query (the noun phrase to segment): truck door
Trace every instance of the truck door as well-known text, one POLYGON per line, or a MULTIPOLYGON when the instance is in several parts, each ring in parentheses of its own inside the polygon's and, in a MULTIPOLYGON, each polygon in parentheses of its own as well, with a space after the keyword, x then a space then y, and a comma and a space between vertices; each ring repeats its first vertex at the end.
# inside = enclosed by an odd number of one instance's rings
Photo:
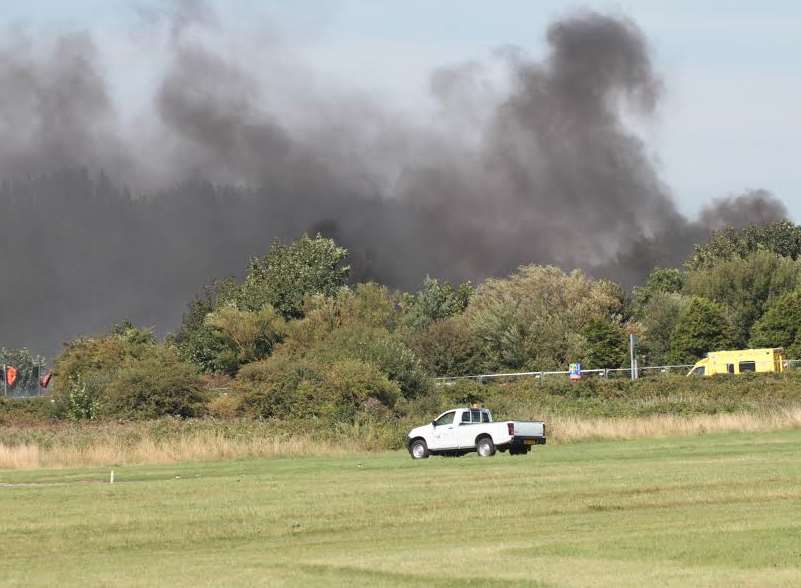
POLYGON ((441 416, 433 422, 432 445, 428 448, 433 450, 450 449, 455 449, 457 445, 456 442, 456 436, 454 420, 457 411, 449 411, 441 416))
POLYGON ((482 422, 482 415, 480 410, 471 409, 463 411, 461 417, 461 421, 458 427, 457 434, 458 448, 471 448, 475 447, 475 439, 480 431, 480 427, 476 427, 482 422))
POLYGON ((457 443, 459 448, 470 447, 474 439, 471 415, 471 410, 465 410, 461 412, 460 421, 457 426, 457 443))

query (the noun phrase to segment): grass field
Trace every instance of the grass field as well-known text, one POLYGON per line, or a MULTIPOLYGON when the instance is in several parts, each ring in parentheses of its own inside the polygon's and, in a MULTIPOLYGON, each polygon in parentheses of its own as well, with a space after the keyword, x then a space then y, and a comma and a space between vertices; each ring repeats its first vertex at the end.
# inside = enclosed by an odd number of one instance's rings
POLYGON ((731 434, 547 446, 527 456, 436 458, 416 463, 400 452, 359 456, 233 461, 196 464, 117 467, 115 485, 108 484, 109 469, 0 471, 0 582, 4 585, 323 585, 528 586, 782 586, 801 585, 801 430, 783 432, 731 434))

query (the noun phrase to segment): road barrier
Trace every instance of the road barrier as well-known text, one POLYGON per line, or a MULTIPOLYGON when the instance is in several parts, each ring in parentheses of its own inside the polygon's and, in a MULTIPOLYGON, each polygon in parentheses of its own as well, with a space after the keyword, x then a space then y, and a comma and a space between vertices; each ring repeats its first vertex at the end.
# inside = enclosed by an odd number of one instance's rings
MULTIPOLYGON (((459 380, 475 380, 481 382, 491 380, 521 378, 529 377, 534 378, 539 382, 543 381, 546 377, 559 376, 569 376, 570 372, 565 370, 557 371, 536 371, 495 373, 459 376, 444 376, 434 378, 436 385, 447 385, 459 380)), ((656 375, 675 373, 686 373, 695 364, 678 364, 676 365, 669 365, 637 367, 638 377, 652 377, 656 375)), ((582 378, 586 376, 607 378, 624 377, 631 377, 632 368, 605 368, 603 369, 582 369, 580 373, 582 378)), ((801 359, 786 360, 785 369, 790 370, 801 370, 801 359)))

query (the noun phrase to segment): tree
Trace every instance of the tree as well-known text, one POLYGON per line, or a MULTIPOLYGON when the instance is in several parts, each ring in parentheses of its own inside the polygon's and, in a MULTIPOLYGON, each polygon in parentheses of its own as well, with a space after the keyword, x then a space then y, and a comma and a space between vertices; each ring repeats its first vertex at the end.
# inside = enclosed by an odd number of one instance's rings
POLYGON ((648 356, 650 362, 661 364, 670 362, 672 337, 679 319, 691 301, 690 297, 676 293, 657 293, 649 298, 648 302, 638 310, 639 324, 643 331, 643 337, 641 343, 641 351, 648 356))
POLYGON ((304 298, 309 295, 320 294, 333 297, 339 288, 345 284, 351 267, 343 263, 349 253, 333 241, 318 234, 313 238, 306 235, 288 245, 284 245, 277 241, 273 243, 265 256, 261 258, 253 258, 250 262, 247 276, 238 295, 238 306, 244 310, 259 311, 268 304, 286 319, 302 318, 304 298))
POLYGON ((620 322, 624 308, 624 293, 618 285, 605 280, 592 280, 577 270, 567 274, 557 267, 532 265, 522 267, 507 279, 489 279, 479 287, 464 314, 469 329, 480 344, 489 369, 529 369, 536 370, 560 368, 585 356, 587 343, 582 333, 593 318, 620 322))
POLYGON ((757 251, 768 251, 780 256, 797 260, 801 254, 801 227, 789 221, 762 225, 748 225, 739 229, 730 227, 714 233, 707 243, 696 245, 686 264, 687 268, 691 270, 713 266, 722 261, 741 259, 757 251))
POLYGON ((428 327, 431 323, 460 314, 465 310, 474 291, 472 285, 468 282, 455 286, 448 282, 441 282, 427 275, 422 285, 409 304, 404 317, 404 323, 414 329, 422 329, 428 327))
POLYGON ((588 369, 615 368, 622 366, 627 356, 627 338, 626 333, 620 325, 605 319, 594 318, 590 321, 584 330, 584 335, 587 341, 587 350, 584 360, 588 369))
POLYGON ((634 289, 634 300, 635 314, 639 314, 642 309, 648 304, 652 297, 661 294, 679 293, 683 290, 686 280, 686 273, 677 268, 656 268, 650 272, 645 285, 634 289))
POLYGON ((752 327, 774 300, 783 294, 794 290, 801 281, 801 261, 795 261, 787 257, 782 257, 767 250, 758 250, 741 258, 719 261, 713 265, 690 271, 687 276, 686 293, 703 297, 723 305, 727 310, 735 329, 735 344, 741 347, 746 346, 750 336, 752 327))
POLYGON ((97 386, 99 382, 104 385, 113 378, 120 369, 130 360, 140 360, 157 352, 158 343, 150 330, 137 328, 127 321, 113 327, 109 333, 96 337, 84 337, 68 342, 54 363, 54 390, 57 396, 66 393, 70 382, 80 380, 92 387, 97 386))
POLYGON ((408 338, 409 345, 421 360, 430 374, 438 376, 448 376, 471 375, 482 373, 484 369, 484 359, 479 339, 473 336, 463 317, 459 316, 446 320, 442 320, 432 323, 426 329, 412 332, 408 338))
POLYGON ((217 308, 225 304, 236 300, 240 286, 232 277, 222 280, 216 280, 206 285, 194 297, 188 306, 187 311, 183 314, 180 329, 169 339, 180 347, 184 345, 198 331, 204 329, 206 316, 217 308))
POLYGON ((680 363, 692 363, 704 356, 707 352, 732 348, 734 340, 734 330, 729 322, 724 309, 720 304, 700 297, 694 297, 681 315, 674 329, 671 344, 671 353, 673 361, 680 363))
POLYGON ((267 305, 258 311, 243 311, 229 304, 207 314, 204 322, 205 326, 218 330, 223 336, 228 347, 234 347, 237 351, 237 361, 238 365, 267 357, 271 354, 274 347, 282 340, 286 333, 286 324, 283 318, 276 313, 271 306, 267 305))
POLYGON ((801 358, 801 289, 780 296, 768 309, 754 326, 750 344, 754 347, 784 347, 789 357, 796 358, 801 358))

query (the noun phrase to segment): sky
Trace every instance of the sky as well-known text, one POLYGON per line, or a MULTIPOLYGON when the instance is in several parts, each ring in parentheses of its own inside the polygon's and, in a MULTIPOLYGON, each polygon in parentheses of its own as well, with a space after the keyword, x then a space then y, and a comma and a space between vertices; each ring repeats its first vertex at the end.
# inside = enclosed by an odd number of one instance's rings
MULTIPOLYGON (((692 217, 708 199, 740 193, 748 189, 767 188, 785 202, 794 220, 801 221, 801 168, 795 146, 801 130, 801 3, 788 1, 760 2, 708 1, 566 2, 555 0, 489 2, 478 0, 368 0, 287 1, 261 0, 210 0, 225 28, 263 34, 265 39, 290 39, 297 55, 325 76, 398 105, 424 104, 428 98, 429 74, 436 67, 486 59, 499 47, 516 46, 535 58, 544 54, 544 29, 554 19, 580 7, 631 17, 650 41, 654 63, 664 80, 666 93, 654 120, 631 120, 682 211, 692 217)), ((25 3, 2 3, 0 22, 46 32, 65 28, 91 31, 109 50, 104 64, 117 95, 144 100, 150 68, 160 57, 134 50, 123 40, 141 26, 143 7, 167 9, 169 3, 149 0, 31 0, 25 3)))

